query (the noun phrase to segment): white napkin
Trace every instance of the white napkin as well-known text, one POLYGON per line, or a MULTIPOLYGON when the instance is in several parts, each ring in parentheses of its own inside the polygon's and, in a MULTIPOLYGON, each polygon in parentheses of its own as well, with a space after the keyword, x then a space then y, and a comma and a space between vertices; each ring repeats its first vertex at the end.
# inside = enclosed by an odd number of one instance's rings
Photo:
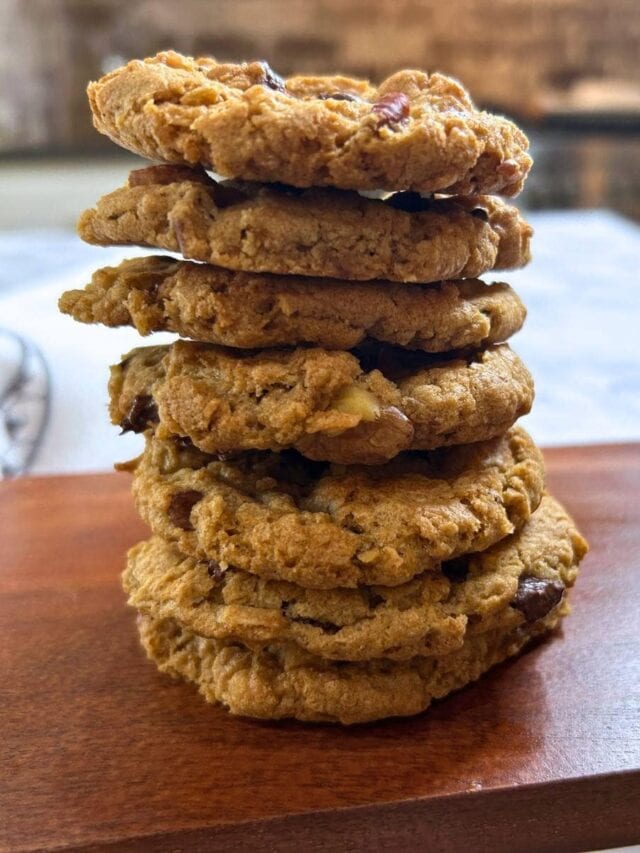
POLYGON ((53 278, 22 292, 14 290, 4 296, 0 295, 0 324, 34 342, 42 353, 47 363, 51 380, 49 421, 39 450, 29 473, 53 473, 109 470, 116 460, 124 460, 139 454, 143 444, 142 437, 131 434, 119 436, 119 429, 110 424, 107 408, 108 365, 120 361, 120 356, 134 347, 151 343, 169 342, 176 337, 168 334, 159 334, 143 339, 131 328, 114 329, 77 323, 57 310, 57 300, 64 290, 83 286, 89 281, 93 269, 136 254, 136 249, 111 251, 108 260, 96 250, 95 261, 91 266, 53 278))

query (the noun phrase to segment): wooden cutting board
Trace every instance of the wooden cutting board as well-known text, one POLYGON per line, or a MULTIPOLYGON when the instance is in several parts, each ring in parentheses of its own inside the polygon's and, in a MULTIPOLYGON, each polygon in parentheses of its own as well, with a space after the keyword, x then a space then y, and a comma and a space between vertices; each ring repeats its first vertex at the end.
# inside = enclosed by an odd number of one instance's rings
POLYGON ((146 534, 133 511, 126 474, 24 479, 0 486, 1 566, 0 570, 1 686, 0 844, 2 849, 229 850, 418 850, 586 850, 640 841, 640 445, 557 449, 547 453, 551 490, 568 505, 593 546, 573 596, 574 612, 560 634, 416 718, 347 729, 291 723, 269 724, 232 718, 221 709, 205 705, 193 688, 160 675, 138 649, 133 613, 126 608, 118 580, 126 547, 146 534))

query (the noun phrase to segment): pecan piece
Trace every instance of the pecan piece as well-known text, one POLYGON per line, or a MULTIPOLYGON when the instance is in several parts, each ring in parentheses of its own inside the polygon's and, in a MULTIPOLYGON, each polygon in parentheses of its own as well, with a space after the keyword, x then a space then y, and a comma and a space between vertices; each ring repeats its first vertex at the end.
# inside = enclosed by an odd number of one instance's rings
POLYGON ((394 124, 400 123, 408 118, 410 113, 410 103, 408 98, 404 93, 396 92, 392 92, 383 96, 376 102, 372 105, 372 112, 378 117, 378 126, 394 124))

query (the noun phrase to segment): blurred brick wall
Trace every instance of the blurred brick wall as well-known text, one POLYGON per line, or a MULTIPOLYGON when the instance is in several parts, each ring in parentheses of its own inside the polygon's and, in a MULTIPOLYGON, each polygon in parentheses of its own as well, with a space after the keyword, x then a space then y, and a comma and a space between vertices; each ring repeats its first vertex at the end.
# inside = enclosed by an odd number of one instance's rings
POLYGON ((168 46, 193 55, 209 54, 221 59, 266 58, 279 73, 340 71, 380 79, 398 67, 411 66, 445 71, 463 79, 478 102, 522 116, 536 114, 550 93, 560 93, 585 78, 625 81, 640 88, 640 0, 368 0, 138 0, 0 0, 0 150, 80 150, 106 145, 91 129, 84 93, 86 83, 127 58, 147 56, 168 46))

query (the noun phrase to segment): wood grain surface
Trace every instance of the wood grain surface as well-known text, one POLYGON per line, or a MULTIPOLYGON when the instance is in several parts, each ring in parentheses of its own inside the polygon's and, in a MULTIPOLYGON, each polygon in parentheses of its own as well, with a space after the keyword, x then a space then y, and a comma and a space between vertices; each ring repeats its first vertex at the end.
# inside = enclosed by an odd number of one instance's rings
POLYGON ((291 723, 268 724, 236 719, 202 701, 192 687, 159 675, 137 646, 133 613, 125 607, 118 579, 125 549, 146 533, 133 511, 126 474, 27 479, 0 485, 1 564, 0 569, 1 690, 0 847, 7 850, 318 850, 577 850, 627 844, 640 841, 640 523, 640 445, 559 449, 547 452, 551 491, 568 505, 592 545, 573 597, 574 612, 560 633, 419 717, 347 729, 291 723))

